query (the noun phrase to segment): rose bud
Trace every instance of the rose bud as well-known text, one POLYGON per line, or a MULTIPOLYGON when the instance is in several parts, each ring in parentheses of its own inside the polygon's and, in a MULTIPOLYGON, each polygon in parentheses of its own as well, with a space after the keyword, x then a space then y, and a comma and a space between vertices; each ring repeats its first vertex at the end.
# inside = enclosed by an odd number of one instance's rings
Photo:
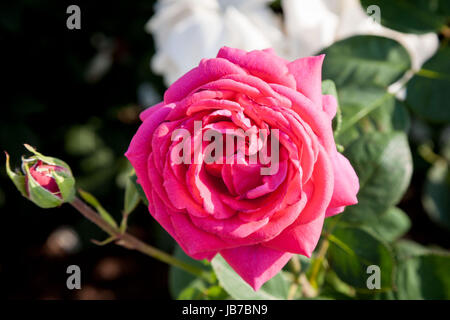
POLYGON ((64 203, 72 201, 75 194, 75 180, 69 166, 64 162, 55 158, 45 156, 38 152, 32 147, 25 144, 25 147, 35 155, 29 158, 22 158, 22 173, 18 172, 13 172, 10 167, 9 160, 9 156, 6 152, 6 170, 8 175, 22 195, 33 202, 40 207, 45 208, 51 208, 59 206, 64 203))

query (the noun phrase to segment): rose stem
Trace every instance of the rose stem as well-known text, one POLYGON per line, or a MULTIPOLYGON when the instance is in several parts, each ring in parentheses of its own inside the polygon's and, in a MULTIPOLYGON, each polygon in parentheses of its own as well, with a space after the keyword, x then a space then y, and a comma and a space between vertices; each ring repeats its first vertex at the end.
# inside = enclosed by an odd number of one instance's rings
POLYGON ((76 196, 75 198, 70 204, 82 214, 86 218, 95 224, 112 237, 117 239, 116 244, 120 245, 126 248, 136 250, 144 254, 157 259, 168 264, 179 268, 187 272, 211 282, 211 278, 209 277, 207 272, 197 267, 182 261, 162 251, 147 244, 130 234, 125 232, 123 234, 119 229, 112 226, 104 220, 92 209, 76 196))
POLYGON ((292 300, 294 298, 299 286, 299 276, 301 269, 300 261, 299 260, 297 255, 293 255, 290 261, 289 260, 289 265, 292 271, 294 279, 289 289, 287 298, 288 300, 292 300))
POLYGON ((317 277, 321 268, 323 260, 325 259, 325 256, 329 247, 329 241, 328 239, 336 227, 342 215, 338 215, 339 216, 332 218, 334 219, 330 224, 326 231, 322 233, 323 239, 320 248, 319 248, 317 256, 311 260, 311 271, 309 279, 309 283, 311 284, 313 288, 317 289, 318 285, 317 284, 317 277))
POLYGON ((324 238, 326 239, 323 239, 317 256, 312 262, 311 269, 311 273, 309 281, 312 286, 313 287, 317 289, 318 286, 317 281, 317 277, 318 275, 327 251, 329 246, 329 242, 328 238, 324 238))

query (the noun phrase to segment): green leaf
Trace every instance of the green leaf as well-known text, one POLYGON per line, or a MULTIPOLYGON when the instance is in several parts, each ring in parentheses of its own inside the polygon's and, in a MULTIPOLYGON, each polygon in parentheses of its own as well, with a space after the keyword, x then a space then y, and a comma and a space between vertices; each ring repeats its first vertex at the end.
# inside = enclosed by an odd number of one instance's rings
POLYGON ((388 290, 390 291, 383 291, 376 294, 375 293, 374 299, 377 300, 397 300, 395 293, 393 290, 388 290))
POLYGON ((210 287, 209 287, 206 292, 209 299, 216 300, 228 300, 231 298, 225 290, 219 285, 215 285, 210 287))
POLYGON ((192 282, 190 282, 187 286, 183 288, 180 292, 175 298, 179 300, 206 300, 207 296, 207 288, 204 281, 203 280, 198 278, 194 278, 192 282))
POLYGON ((413 256, 398 263, 398 267, 396 281, 397 290, 396 294, 398 299, 450 299, 450 254, 427 253, 422 255, 413 256))
POLYGON ((400 240, 394 244, 394 249, 398 267, 396 274, 396 288, 394 295, 396 299, 449 299, 450 295, 450 275, 447 270, 450 270, 450 253, 441 249, 431 249, 410 240, 400 240))
POLYGON ((375 36, 355 36, 337 42, 327 48, 322 52, 326 54, 323 69, 323 77, 326 79, 332 79, 338 88, 349 85, 370 86, 386 87, 393 83, 402 77, 405 72, 411 68, 411 62, 408 52, 397 42, 391 39, 375 36))
POLYGON ((354 299, 355 293, 355 289, 344 282, 340 279, 332 269, 327 270, 325 277, 325 282, 320 291, 320 296, 335 299, 341 300, 345 300, 354 299))
POLYGON ((223 257, 218 254, 212 261, 212 266, 216 274, 220 284, 234 299, 257 300, 270 300, 287 299, 288 291, 289 290, 288 283, 281 272, 268 281, 256 292, 233 270, 223 258, 223 257))
POLYGON ((372 5, 376 5, 380 7, 381 17, 381 23, 387 27, 401 32, 422 34, 428 32, 437 32, 449 21, 448 10, 448 0, 403 0, 399 1, 385 0, 361 0, 362 7, 367 13, 367 8, 372 5))
POLYGON ((91 242, 99 246, 104 246, 108 244, 118 240, 117 236, 110 236, 104 240, 100 241, 93 239, 91 239, 91 242))
POLYGON ((400 132, 381 133, 376 132, 365 135, 347 147, 344 154, 349 159, 359 178, 360 188, 357 196, 358 200, 358 204, 346 208, 341 219, 351 222, 362 223, 369 223, 376 219, 375 215, 380 215, 399 202, 407 188, 411 179, 412 169, 412 159, 407 139, 405 134, 400 132))
POLYGON ((217 285, 208 288, 207 284, 202 280, 197 278, 193 280, 190 284, 181 291, 177 298, 177 299, 182 300, 222 300, 229 299, 229 296, 223 288, 217 285))
POLYGON ((331 80, 325 80, 323 81, 322 82, 322 94, 327 95, 331 95, 335 97, 338 105, 337 106, 336 115, 333 119, 333 131, 335 136, 338 134, 341 129, 342 123, 342 112, 339 103, 338 95, 336 87, 333 81, 331 80))
POLYGON ((406 102, 416 114, 428 120, 436 122, 450 122, 450 109, 447 104, 450 99, 450 47, 444 46, 429 60, 425 63, 420 71, 408 82, 406 102))
POLYGON ((148 206, 148 199, 147 199, 144 191, 142 187, 137 181, 137 177, 135 174, 129 177, 131 181, 134 185, 142 200, 145 205, 148 206))
POLYGON ((434 163, 428 172, 424 190, 424 194, 422 198, 423 205, 430 218, 436 223, 446 228, 450 229, 450 170, 447 161, 440 159, 434 163))
POLYGON ((402 131, 406 133, 408 133, 411 126, 411 121, 410 114, 404 102, 397 99, 395 101, 395 106, 394 110, 392 114, 392 128, 393 130, 402 131))
POLYGON ((399 260, 405 260, 409 258, 429 253, 430 249, 427 248, 420 244, 410 240, 404 239, 400 239, 402 240, 397 241, 393 246, 395 253, 396 258, 399 260))
POLYGON ((409 230, 411 226, 411 222, 408 216, 405 212, 400 209, 396 207, 393 207, 388 209, 385 213, 376 216, 376 221, 368 225, 380 238, 387 242, 391 242, 399 238, 403 235, 409 230))
MULTIPOLYGON (((179 268, 171 266, 169 270, 169 289, 171 294, 174 299, 204 299, 206 290, 208 285, 203 279, 200 279, 189 273, 179 268)), ((191 258, 185 254, 181 247, 177 245, 174 251, 174 257, 180 260, 188 263, 192 265, 206 270, 210 270, 202 261, 196 260, 191 258)))
POLYGON ((328 79, 323 81, 322 82, 322 94, 325 95, 332 95, 337 99, 338 99, 337 90, 334 81, 328 79))
POLYGON ((370 87, 348 86, 340 89, 339 94, 340 108, 342 112, 342 125, 340 130, 335 136, 337 142, 345 146, 359 138, 362 134, 375 131, 384 132, 389 132, 395 130, 408 132, 410 120, 408 112, 402 102, 395 99, 395 97, 384 89, 375 87, 370 87))
POLYGON ((139 192, 135 183, 131 179, 130 175, 126 180, 125 190, 124 203, 124 208, 122 212, 123 216, 120 225, 120 231, 125 232, 127 228, 129 215, 135 210, 139 203, 141 199, 139 192))
POLYGON ((80 189, 78 190, 81 196, 84 200, 95 208, 102 218, 112 226, 116 229, 118 227, 116 222, 108 212, 104 209, 100 203, 93 195, 86 191, 80 189))
POLYGON ((333 234, 329 235, 330 246, 327 252, 328 261, 331 267, 341 280, 354 287, 359 290, 373 292, 367 288, 367 279, 371 275, 367 273, 367 267, 371 265, 378 265, 381 271, 381 289, 386 290, 392 287, 393 282, 394 262, 393 256, 389 247, 372 233, 366 230, 349 226, 343 226, 342 224, 334 229, 333 234))
POLYGON ((133 211, 135 210, 141 199, 140 195, 135 184, 130 180, 132 179, 127 179, 125 189, 124 205, 123 214, 127 216, 133 211))

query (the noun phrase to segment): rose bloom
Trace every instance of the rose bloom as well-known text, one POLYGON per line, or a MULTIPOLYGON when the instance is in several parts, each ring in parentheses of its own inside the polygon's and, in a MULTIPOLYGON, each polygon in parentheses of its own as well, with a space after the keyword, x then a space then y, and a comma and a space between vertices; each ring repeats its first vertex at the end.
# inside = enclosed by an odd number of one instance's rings
MULTIPOLYGON (((310 257, 319 239, 325 218, 343 211, 346 206, 357 203, 358 179, 349 161, 337 151, 332 130, 332 119, 335 115, 337 106, 335 98, 321 93, 321 69, 324 56, 308 57, 289 62, 275 55, 272 49, 247 51, 223 47, 215 58, 202 60, 199 65, 180 78, 165 92, 164 101, 144 111, 140 117, 143 122, 131 142, 126 155, 135 169, 138 179, 149 201, 149 212, 172 236, 188 255, 196 259, 212 259, 218 252, 240 276, 256 290, 279 271, 295 253, 310 257), (206 145, 196 145, 194 126, 195 121, 202 121, 202 131, 212 130, 224 135, 236 133, 240 130, 277 129, 279 142, 279 162, 275 173, 262 176, 260 169, 269 166, 258 159, 256 164, 248 163, 238 148, 233 156, 241 161, 208 164, 204 162, 180 163, 177 152, 172 152, 181 143, 174 133, 179 128, 191 133, 191 149, 200 148, 200 155, 204 156, 206 145)), ((265 144, 276 138, 269 134, 265 144)), ((244 148, 247 156, 251 148, 244 148)))

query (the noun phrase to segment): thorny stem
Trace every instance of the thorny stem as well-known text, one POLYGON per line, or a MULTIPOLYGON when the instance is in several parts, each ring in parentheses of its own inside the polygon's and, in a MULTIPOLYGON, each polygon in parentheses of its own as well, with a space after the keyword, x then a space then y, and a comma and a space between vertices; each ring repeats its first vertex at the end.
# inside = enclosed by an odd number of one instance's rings
POLYGON ((136 250, 144 254, 181 269, 196 276, 198 276, 210 282, 212 281, 207 272, 197 267, 182 261, 162 251, 147 244, 130 234, 125 232, 121 232, 119 228, 114 227, 104 220, 90 207, 77 197, 70 203, 70 204, 82 214, 86 218, 99 227, 113 238, 117 244, 126 248, 136 250))

